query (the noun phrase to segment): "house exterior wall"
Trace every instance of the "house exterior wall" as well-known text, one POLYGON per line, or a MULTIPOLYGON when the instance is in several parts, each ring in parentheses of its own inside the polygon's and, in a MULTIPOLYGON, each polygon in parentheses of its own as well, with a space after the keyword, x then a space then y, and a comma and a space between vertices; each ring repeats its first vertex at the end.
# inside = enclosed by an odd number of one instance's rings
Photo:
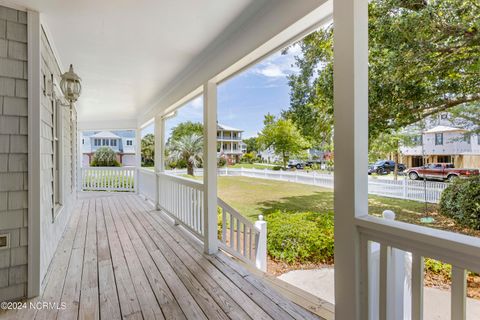
MULTIPOLYGON (((60 176, 63 184, 62 188, 63 194, 61 208, 56 210, 53 203, 54 163, 54 129, 52 100, 59 98, 42 92, 41 97, 41 143, 40 147, 41 157, 41 201, 40 210, 41 232, 40 239, 41 243, 40 262, 40 275, 43 280, 57 247, 59 241, 69 220, 72 209, 76 196, 75 172, 76 160, 76 145, 77 141, 76 130, 76 112, 68 107, 60 107, 59 115, 62 119, 62 136, 63 170, 60 176)), ((41 68, 42 76, 50 80, 53 74, 54 82, 59 83, 61 72, 47 38, 44 32, 42 32, 41 45, 41 68)), ((42 80, 42 90, 45 84, 42 80)))
POLYGON ((28 187, 28 148, 27 144, 28 134, 27 77, 27 16, 26 12, 16 10, 0 6, 0 234, 8 234, 10 239, 10 247, 5 249, 0 249, 0 301, 17 299, 25 296, 27 288, 27 271, 28 229, 27 225, 28 187))

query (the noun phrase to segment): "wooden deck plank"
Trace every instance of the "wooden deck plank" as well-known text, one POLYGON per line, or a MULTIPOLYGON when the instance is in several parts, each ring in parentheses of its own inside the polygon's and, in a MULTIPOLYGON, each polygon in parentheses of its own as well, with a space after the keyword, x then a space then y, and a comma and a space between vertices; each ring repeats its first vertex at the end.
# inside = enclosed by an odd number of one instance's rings
MULTIPOLYGON (((296 319, 318 319, 318 317, 299 306, 286 299, 260 281, 256 277, 252 277, 251 273, 244 269, 240 265, 224 255, 220 253, 216 258, 212 256, 211 259, 215 259, 221 264, 215 263, 219 265, 223 264, 229 266, 237 272, 240 272, 241 276, 255 288, 257 292, 263 293, 266 296, 277 305, 289 314, 296 319), (218 257, 223 257, 229 260, 230 264, 226 264, 224 260, 219 260, 218 257)), ((135 200, 139 206, 143 206, 147 211, 149 207, 150 214, 154 213, 153 207, 140 199, 135 200)), ((158 222, 165 221, 161 216, 150 215, 158 222)), ((169 229, 174 230, 170 225, 169 229)), ((197 246, 197 252, 199 249, 197 246)))
POLYGON ((60 309, 57 316, 58 319, 77 319, 79 310, 81 283, 83 265, 85 240, 86 240, 87 221, 86 217, 88 216, 89 200, 83 202, 82 209, 80 213, 78 226, 73 244, 71 256, 67 272, 66 273, 66 279, 61 299, 61 303, 65 303, 66 307, 65 309, 60 309))
POLYGON ((79 319, 99 319, 100 315, 99 308, 98 273, 97 252, 96 210, 96 203, 95 199, 91 199, 89 202, 86 237, 81 286, 79 313, 79 319))
POLYGON ((7 319, 130 319, 287 319, 319 319, 314 315, 285 298, 270 287, 267 280, 253 274, 222 253, 212 256, 204 254, 202 246, 192 240, 183 229, 174 226, 150 205, 135 195, 124 194, 112 196, 106 193, 104 197, 96 196, 90 199, 85 197, 79 201, 63 236, 46 277, 46 287, 43 295, 29 301, 65 303, 66 309, 25 310, 5 313, 7 319))
POLYGON ((110 212, 115 216, 114 222, 120 242, 130 274, 136 294, 144 319, 165 319, 161 310, 158 304, 155 296, 146 277, 145 273, 137 256, 134 248, 122 222, 119 216, 119 212, 120 208, 116 205, 118 200, 112 201, 112 198, 108 198, 107 202, 110 208, 110 212))
POLYGON ((99 294, 100 312, 100 319, 121 319, 121 314, 117 291, 115 283, 115 278, 113 268, 105 223, 102 203, 100 199, 97 199, 96 204, 97 239, 97 249, 98 271, 99 294))
MULTIPOLYGON (((46 284, 44 290, 43 295, 30 301, 34 303, 46 301, 57 302, 60 300, 65 280, 66 271, 70 260, 73 242, 75 238, 79 216, 82 207, 82 203, 78 203, 75 207, 70 220, 59 244, 56 252, 52 261, 52 265, 49 269, 45 278, 46 284)), ((8 319, 32 319, 36 317, 39 319, 48 319, 56 316, 57 310, 18 309, 8 319)))
POLYGON ((118 294, 122 317, 124 319, 143 319, 139 303, 135 291, 134 287, 127 265, 120 242, 106 198, 101 199, 109 245, 114 269, 115 282, 118 294))
POLYGON ((186 319, 184 314, 173 295, 150 255, 145 247, 136 230, 130 222, 128 216, 130 213, 121 201, 117 202, 118 214, 124 225, 126 230, 130 237, 132 243, 152 289, 153 290, 159 304, 166 319, 186 319))
MULTIPOLYGON (((221 263, 213 257, 203 254, 202 248, 185 239, 177 229, 168 224, 165 220, 160 217, 155 217, 155 212, 149 212, 157 224, 158 228, 163 231, 164 235, 168 233, 171 238, 168 243, 176 242, 187 251, 190 256, 197 261, 202 261, 201 265, 205 268, 205 271, 214 276, 217 282, 221 284, 228 284, 229 292, 240 290, 251 299, 251 303, 240 303, 245 308, 254 319, 260 318, 266 313, 267 317, 275 319, 294 319, 276 304, 247 281, 233 269, 221 263), (259 312, 257 308, 262 308, 265 312, 259 312), (231 287, 236 285, 236 289, 231 287), (256 306, 252 307, 252 303, 256 306)), ((137 205, 142 206, 141 200, 136 198, 137 205)), ((143 207, 147 210, 149 208, 143 207)), ((242 299, 241 301, 246 302, 242 299)))
MULTIPOLYGON (((255 319, 290 319, 285 313, 277 312, 270 315, 265 312, 258 304, 253 301, 230 280, 214 266, 201 254, 196 255, 196 260, 189 254, 196 250, 191 247, 184 242, 180 245, 178 241, 172 237, 168 229, 174 229, 170 226, 165 226, 166 228, 149 216, 150 208, 143 207, 138 197, 133 198, 129 201, 127 201, 130 206, 131 210, 136 212, 136 214, 144 214, 148 221, 156 228, 173 251, 189 266, 199 266, 204 271, 202 272, 197 269, 193 270, 195 274, 202 273, 208 274, 215 281, 217 286, 223 286, 223 288, 238 305, 242 307, 244 311, 248 312, 249 316, 255 319)), ((264 300, 263 302, 271 304, 271 301, 264 300)))
POLYGON ((147 222, 142 215, 139 215, 141 224, 142 224, 145 231, 140 231, 143 228, 139 227, 139 235, 146 231, 153 241, 158 247, 159 250, 155 253, 161 255, 160 259, 169 264, 195 299, 195 300, 202 309, 208 319, 230 319, 227 315, 195 277, 184 264, 168 247, 164 245, 163 240, 153 227, 147 222))

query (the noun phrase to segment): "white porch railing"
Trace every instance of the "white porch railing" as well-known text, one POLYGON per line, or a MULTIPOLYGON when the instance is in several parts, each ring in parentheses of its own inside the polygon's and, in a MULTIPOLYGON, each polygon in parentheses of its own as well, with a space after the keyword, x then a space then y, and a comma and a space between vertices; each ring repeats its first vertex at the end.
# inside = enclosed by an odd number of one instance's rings
POLYGON ((393 212, 388 212, 391 218, 385 219, 369 216, 360 217, 355 220, 360 233, 361 256, 360 256, 362 283, 367 285, 363 288, 362 305, 369 307, 363 309, 362 319, 423 319, 424 258, 432 258, 452 265, 451 306, 451 319, 465 319, 466 311, 466 271, 480 272, 480 239, 429 228, 392 221, 394 216, 393 212))
MULTIPOLYGON (((422 202, 439 203, 443 190, 448 186, 448 183, 431 181, 418 181, 410 180, 406 177, 397 180, 377 179, 370 178, 368 183, 369 189, 369 194, 422 202)), ((222 168, 218 170, 218 174, 222 176, 241 176, 284 181, 314 185, 327 188, 333 188, 334 175, 314 172, 290 171, 276 171, 268 169, 232 168, 222 168)), ((174 174, 186 174, 186 170, 171 170, 170 172, 174 174)), ((203 174, 201 169, 196 169, 195 173, 200 175, 203 174)))
POLYGON ((266 223, 260 214, 258 222, 253 223, 244 217, 234 209, 222 200, 218 198, 218 205, 221 209, 221 226, 220 247, 225 251, 249 263, 253 264, 259 269, 266 272, 267 268, 267 259, 266 236, 267 236, 266 223))
POLYGON ((139 168, 137 172, 138 174, 137 182, 138 186, 138 192, 151 201, 154 202, 156 201, 157 180, 156 175, 153 171, 143 168, 139 168))
MULTIPOLYGON (((267 234, 266 223, 261 215, 256 223, 251 222, 222 200, 218 198, 218 207, 221 212, 218 234, 219 247, 226 252, 256 267, 261 270, 266 271, 267 261, 267 250, 266 246, 267 234)), ((182 177, 159 172, 156 176, 158 180, 158 207, 176 222, 190 231, 202 241, 204 238, 204 188, 203 183, 182 177)), ((151 190, 142 184, 154 185, 152 178, 153 172, 148 173, 141 170, 139 177, 139 192, 151 199, 151 190)))
POLYGON ((116 191, 135 192, 135 179, 136 167, 86 167, 81 169, 81 187, 82 191, 116 191))

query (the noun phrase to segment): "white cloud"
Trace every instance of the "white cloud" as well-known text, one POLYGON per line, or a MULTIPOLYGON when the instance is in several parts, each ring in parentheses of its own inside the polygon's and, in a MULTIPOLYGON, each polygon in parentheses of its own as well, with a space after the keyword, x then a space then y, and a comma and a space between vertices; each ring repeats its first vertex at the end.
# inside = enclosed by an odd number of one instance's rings
POLYGON ((277 52, 263 61, 251 68, 251 72, 262 75, 266 77, 273 78, 284 77, 290 74, 297 72, 298 68, 294 65, 295 61, 295 56, 301 54, 300 46, 296 45, 290 48, 289 48, 286 54, 282 54, 281 52, 277 52))
POLYGON ((190 102, 193 109, 202 109, 203 107, 203 103, 202 96, 196 98, 190 102))

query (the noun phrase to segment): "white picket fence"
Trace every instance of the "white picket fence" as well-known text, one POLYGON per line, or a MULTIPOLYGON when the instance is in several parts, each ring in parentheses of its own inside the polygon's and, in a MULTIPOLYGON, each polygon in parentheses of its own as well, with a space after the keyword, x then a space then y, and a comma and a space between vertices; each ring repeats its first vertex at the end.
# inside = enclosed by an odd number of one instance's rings
MULTIPOLYGON (((448 183, 431 181, 420 181, 410 180, 405 176, 397 180, 377 179, 369 178, 369 194, 402 199, 409 200, 432 203, 438 203, 443 191, 448 185, 448 183)), ((217 173, 222 176, 240 176, 292 182, 318 186, 328 188, 333 188, 334 178, 334 174, 329 174, 301 171, 278 171, 267 169, 227 168, 220 168, 217 173)), ((186 170, 171 170, 170 172, 174 174, 186 174, 186 170)), ((197 168, 194 172, 198 175, 202 175, 203 171, 197 168)))
POLYGON ((135 179, 136 167, 87 167, 81 169, 81 191, 118 191, 131 192, 135 191, 135 179))

